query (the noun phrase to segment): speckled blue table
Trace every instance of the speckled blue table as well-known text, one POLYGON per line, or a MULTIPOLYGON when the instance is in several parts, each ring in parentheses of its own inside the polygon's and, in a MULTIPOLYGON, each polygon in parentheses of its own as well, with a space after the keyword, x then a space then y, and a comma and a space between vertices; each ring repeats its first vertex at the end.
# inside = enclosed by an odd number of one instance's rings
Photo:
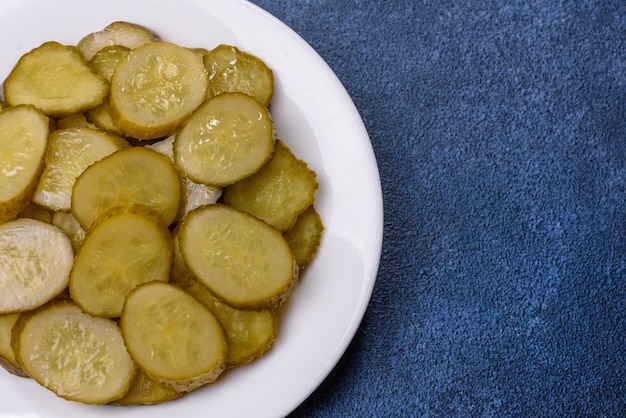
POLYGON ((252 0, 294 29, 319 52, 346 86, 368 129, 380 170, 384 200, 385 228, 381 264, 371 302, 354 340, 330 376, 291 417, 604 417, 626 416, 626 1, 556 1, 286 0, 252 0))

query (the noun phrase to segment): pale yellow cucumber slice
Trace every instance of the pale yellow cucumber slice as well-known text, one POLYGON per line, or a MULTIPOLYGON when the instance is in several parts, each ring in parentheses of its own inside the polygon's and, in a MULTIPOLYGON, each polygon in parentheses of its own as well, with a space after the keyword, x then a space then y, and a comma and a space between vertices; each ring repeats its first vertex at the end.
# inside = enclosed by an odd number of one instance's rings
POLYGON ((151 282, 139 286, 132 291, 126 300, 121 319, 121 327, 128 350, 141 369, 153 378, 179 392, 189 392, 205 384, 215 381, 225 368, 228 355, 227 339, 220 323, 210 311, 194 298, 174 285, 160 282, 151 282))
POLYGON ((20 314, 11 314, 9 315, 0 315, 0 365, 12 374, 23 377, 28 376, 17 361, 11 344, 12 328, 20 314))
POLYGON ((78 42, 77 47, 87 60, 91 60, 98 51, 107 46, 116 45, 122 46, 131 49, 138 47, 146 43, 158 41, 160 39, 158 34, 143 26, 134 23, 122 21, 115 21, 99 31, 88 34, 78 42))
POLYGON ((91 122, 100 129, 118 136, 125 136, 124 132, 121 131, 114 123, 110 113, 108 101, 105 100, 102 104, 86 112, 88 119, 91 122))
POLYGON ((157 404, 177 399, 184 395, 185 392, 178 392, 166 385, 155 380, 139 369, 135 378, 128 392, 120 399, 113 403, 124 406, 137 405, 148 405, 157 404))
POLYGON ((164 42, 155 42, 146 44, 130 51, 119 63, 112 77, 109 95, 109 110, 114 124, 128 136, 142 140, 152 139, 168 136, 178 129, 191 114, 206 98, 208 78, 201 59, 193 52, 175 44, 164 42))
MULTIPOLYGON (((129 53, 130 49, 120 45, 110 45, 104 47, 95 54, 89 62, 96 72, 103 76, 110 82, 114 71, 120 61, 129 53)), ((102 104, 96 107, 91 109, 86 112, 88 119, 101 129, 119 136, 125 135, 113 122, 109 109, 108 100, 104 100, 102 104)))
POLYGON ((295 259, 301 270, 305 268, 314 258, 319 247, 324 229, 323 223, 319 214, 312 204, 308 209, 299 216, 292 228, 284 232, 284 236, 288 243, 294 255, 295 259))
POLYGON ((102 103, 109 89, 109 84, 105 78, 99 75, 90 67, 76 47, 63 45, 57 42, 46 42, 21 57, 17 64, 4 82, 4 91, 6 100, 9 105, 26 104, 33 104, 47 115, 58 118, 81 112, 94 107, 102 103))
POLYGON ((70 240, 75 254, 76 254, 82 245, 86 235, 86 231, 84 229, 76 219, 70 212, 63 212, 57 211, 52 214, 51 223, 63 230, 70 240))
MULTIPOLYGON (((130 48, 119 45, 108 45, 100 50, 89 60, 89 64, 93 67, 96 72, 104 77, 110 82, 114 72, 121 60, 130 52, 130 48)), ((86 113, 90 121, 103 130, 121 136, 126 136, 113 122, 109 108, 109 100, 104 100, 101 105, 88 110, 86 113)))
POLYGON ((229 186, 223 192, 223 199, 225 203, 258 217, 279 230, 285 230, 291 228, 300 214, 314 202, 315 192, 319 187, 315 172, 309 168, 305 162, 297 158, 282 141, 277 140, 275 150, 271 160, 256 174, 229 186))
POLYGON ((84 170, 95 162, 117 151, 129 147, 128 143, 121 137, 99 130, 86 127, 76 127, 65 129, 60 129, 50 133, 49 142, 45 157, 45 167, 39 180, 38 185, 33 197, 33 201, 54 211, 71 211, 71 205, 73 188, 77 178, 84 170))
POLYGON ((111 320, 102 318, 95 318, 81 311, 79 307, 67 300, 60 300, 45 306, 28 316, 13 334, 12 344, 19 362, 27 373, 42 385, 59 396, 66 399, 91 404, 105 404, 120 398, 128 391, 136 372, 136 367, 126 348, 119 326, 111 320))
POLYGON ((69 289, 72 299, 85 311, 95 316, 115 318, 120 316, 126 296, 139 284, 151 281, 168 281, 173 255, 171 235, 168 229, 160 223, 156 215, 151 216, 139 207, 126 206, 114 211, 111 215, 105 213, 105 220, 98 220, 88 233, 77 255, 70 277, 69 289))
POLYGON ((230 348, 228 364, 231 367, 240 366, 250 362, 270 349, 277 336, 278 326, 278 320, 274 311, 269 309, 258 310, 245 310, 233 308, 216 297, 203 285, 193 278, 185 281, 180 286, 186 291, 206 306, 210 311, 214 313, 226 331, 230 348))
POLYGON ((209 76, 209 95, 215 96, 225 92, 241 92, 251 96, 264 106, 268 106, 273 95, 274 83, 273 72, 261 59, 234 46, 223 44, 216 47, 204 55, 203 60, 209 76))
POLYGON ((16 313, 37 308, 63 291, 69 282, 69 276, 74 260, 74 256, 70 240, 61 230, 55 226, 37 220, 26 218, 21 218, 0 225, 0 256, 2 260, 0 264, 0 287, 2 294, 0 301, 0 314, 16 313))
POLYGON ((195 182, 220 186, 231 184, 255 173, 270 159, 274 146, 274 133, 272 120, 267 110, 251 97, 241 93, 225 93, 218 96, 208 99, 187 121, 176 136, 174 143, 174 155, 175 163, 186 176, 195 182))
POLYGON ((290 249, 280 232, 255 217, 225 205, 216 204, 201 207, 189 213, 182 223, 178 235, 180 250, 186 265, 196 278, 214 294, 231 306, 244 309, 260 309, 277 307, 283 302, 297 281, 297 267, 290 249))
POLYGON ((164 225, 170 225, 178 213, 181 193, 180 179, 177 171, 168 158, 150 149, 139 147, 132 147, 117 152, 100 160, 89 167, 80 175, 74 186, 72 202, 72 213, 86 230, 96 218, 111 208, 131 203, 142 205, 156 212, 164 225))
POLYGON ((106 78, 110 82, 113 74, 118 64, 129 52, 131 48, 119 45, 108 45, 97 51, 95 55, 89 60, 89 64, 93 67, 96 72, 106 78))
POLYGON ((45 115, 32 106, 21 105, 5 109, 0 114, 0 223, 13 218, 28 205, 35 190, 43 166, 45 151, 47 146, 49 130, 48 119, 45 115))
POLYGON ((98 127, 94 124, 87 120, 87 118, 84 113, 75 113, 58 120, 56 128, 59 129, 64 129, 82 126, 83 127, 87 127, 97 129, 98 127))

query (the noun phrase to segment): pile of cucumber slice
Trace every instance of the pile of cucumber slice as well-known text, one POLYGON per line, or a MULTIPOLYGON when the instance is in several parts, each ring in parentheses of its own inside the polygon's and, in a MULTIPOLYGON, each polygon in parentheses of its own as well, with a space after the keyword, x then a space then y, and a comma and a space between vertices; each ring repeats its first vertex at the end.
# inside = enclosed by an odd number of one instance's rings
POLYGON ((210 49, 181 46, 161 39, 155 31, 121 20, 88 35, 72 46, 49 41, 23 55, 3 83, 4 100, 0 104, 0 363, 13 375, 32 378, 61 398, 91 404, 152 404, 173 400, 219 379, 225 369, 246 365, 272 348, 280 321, 279 308, 292 293, 303 271, 315 257, 325 227, 314 205, 318 183, 316 173, 278 138, 270 110, 275 74, 261 59, 232 45, 218 45, 210 49))

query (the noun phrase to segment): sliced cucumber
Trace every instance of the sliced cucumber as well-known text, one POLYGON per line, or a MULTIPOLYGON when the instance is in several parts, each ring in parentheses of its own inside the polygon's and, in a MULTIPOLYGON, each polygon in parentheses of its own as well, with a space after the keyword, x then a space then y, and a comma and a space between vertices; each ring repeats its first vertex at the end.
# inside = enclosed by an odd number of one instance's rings
POLYGON ((278 321, 276 313, 272 309, 254 310, 246 310, 233 308, 216 297, 203 285, 193 278, 179 282, 182 288, 206 306, 210 311, 214 313, 226 331, 230 348, 228 363, 229 367, 241 366, 250 362, 268 350, 277 337, 278 327, 278 321))
POLYGON ((145 44, 129 52, 120 62, 113 73, 109 95, 109 110, 114 124, 128 136, 143 140, 169 136, 179 128, 186 119, 206 98, 208 78, 201 59, 193 52, 180 46, 165 42, 155 42, 145 44))
POLYGON ((81 112, 97 106, 102 103, 108 92, 109 84, 105 78, 99 75, 90 67, 76 47, 64 45, 57 42, 46 42, 21 57, 17 64, 7 78, 4 84, 4 91, 6 100, 9 105, 26 104, 34 105, 47 115, 58 118, 81 112))
POLYGON ((45 151, 48 143, 49 127, 48 118, 33 106, 21 105, 5 109, 0 114, 0 223, 13 218, 29 204, 38 182, 39 176, 43 168, 45 151))
POLYGON ((304 269, 314 259, 321 241, 324 228, 320 215, 312 204, 309 208, 298 217, 293 227, 283 233, 283 234, 294 254, 295 259, 301 269, 304 269))
POLYGON ((85 230, 71 213, 67 212, 56 211, 52 215, 51 223, 63 230, 70 240, 75 254, 78 252, 84 241, 86 234, 85 230))
POLYGON ((159 382, 149 376, 139 368, 135 378, 128 392, 121 398, 115 401, 114 404, 127 406, 132 405, 147 405, 156 404, 177 399, 183 396, 184 392, 178 392, 170 387, 159 382))
POLYGON ((168 158, 150 149, 139 147, 131 147, 108 156, 90 166, 79 176, 74 186, 72 202, 72 213, 86 230, 101 215, 112 208, 129 204, 135 204, 142 205, 156 212, 164 225, 170 225, 178 213, 181 191, 180 179, 177 171, 168 158))
POLYGON ((71 242, 61 229, 53 225, 29 218, 21 218, 0 225, 0 256, 2 260, 0 264, 0 287, 2 294, 0 301, 0 314, 16 313, 37 308, 63 291, 67 285, 74 258, 71 242))
POLYGON ((119 45, 108 45, 97 51, 95 55, 89 60, 89 64, 93 67, 96 72, 106 78, 110 82, 113 74, 118 64, 129 52, 131 48, 119 45))
POLYGON ((231 207, 219 204, 201 207, 189 213, 181 224, 178 236, 181 254, 187 267, 202 284, 206 286, 218 297, 233 307, 248 309, 260 309, 277 307, 283 302, 297 281, 297 266, 290 248, 280 232, 259 219, 231 207))
POLYGON ((132 206, 127 206, 101 220, 89 231, 81 248, 77 255, 70 277, 69 289, 72 299, 85 311, 95 316, 115 318, 120 316, 126 296, 139 284, 156 280, 165 282, 169 280, 169 274, 172 261, 173 249, 170 232, 166 227, 160 224, 156 216, 146 215, 145 211, 132 206))
POLYGON ((305 162, 297 158, 282 141, 278 140, 271 160, 257 173, 225 188, 223 192, 223 198, 225 203, 258 217, 279 230, 285 230, 291 228, 295 222, 297 217, 314 202, 315 192, 319 187, 315 172, 309 168, 305 162))
POLYGON ((85 127, 75 127, 66 129, 60 129, 51 133, 49 137, 49 144, 46 152, 44 169, 33 197, 33 201, 54 211, 70 211, 73 187, 77 178, 84 170, 95 162, 119 150, 130 147, 123 138, 106 132, 85 127))
POLYGON ((130 353, 141 369, 153 378, 179 392, 189 392, 200 386, 215 381, 225 368, 228 355, 228 344, 223 328, 213 314, 194 298, 182 290, 170 284, 158 282, 151 282, 139 286, 132 291, 126 300, 121 319, 122 332, 130 353))
POLYGON ((209 99, 190 117, 177 135, 174 144, 174 161, 187 178, 200 183, 221 186, 228 185, 253 174, 269 161, 274 145, 273 123, 267 110, 251 97, 241 93, 225 93, 209 99))
POLYGON ((16 322, 20 314, 0 315, 0 365, 12 374, 23 377, 28 376, 17 361, 11 344, 12 328, 16 322))
POLYGON ((27 373, 41 384, 59 396, 69 400, 78 401, 90 404, 104 404, 120 398, 126 393, 134 378, 136 371, 136 367, 126 348, 118 325, 111 320, 91 317, 71 302, 66 300, 60 300, 43 307, 31 314, 25 315, 21 324, 22 315, 13 329, 12 345, 19 362, 27 373))
POLYGON ((215 96, 225 92, 241 92, 253 97, 260 103, 267 107, 273 94, 274 84, 273 72, 261 59, 234 46, 225 44, 221 44, 205 54, 202 59, 209 75, 209 95, 215 96))
POLYGON ((76 45, 79 50, 87 60, 91 60, 98 51, 107 46, 116 45, 122 46, 131 49, 138 47, 146 43, 153 42, 160 40, 157 34, 145 27, 135 23, 123 21, 116 21, 111 23, 101 30, 84 36, 76 45))

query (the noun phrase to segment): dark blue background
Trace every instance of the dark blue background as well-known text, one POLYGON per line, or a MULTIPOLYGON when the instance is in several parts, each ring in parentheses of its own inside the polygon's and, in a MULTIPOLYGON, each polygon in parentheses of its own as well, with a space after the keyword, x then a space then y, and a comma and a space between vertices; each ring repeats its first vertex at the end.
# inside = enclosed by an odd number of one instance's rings
POLYGON ((515 417, 626 416, 626 1, 564 1, 252 0, 294 29, 318 51, 346 86, 367 127, 379 165, 384 198, 385 228, 381 264, 371 302, 357 335, 339 364, 314 394, 289 417, 515 417))

